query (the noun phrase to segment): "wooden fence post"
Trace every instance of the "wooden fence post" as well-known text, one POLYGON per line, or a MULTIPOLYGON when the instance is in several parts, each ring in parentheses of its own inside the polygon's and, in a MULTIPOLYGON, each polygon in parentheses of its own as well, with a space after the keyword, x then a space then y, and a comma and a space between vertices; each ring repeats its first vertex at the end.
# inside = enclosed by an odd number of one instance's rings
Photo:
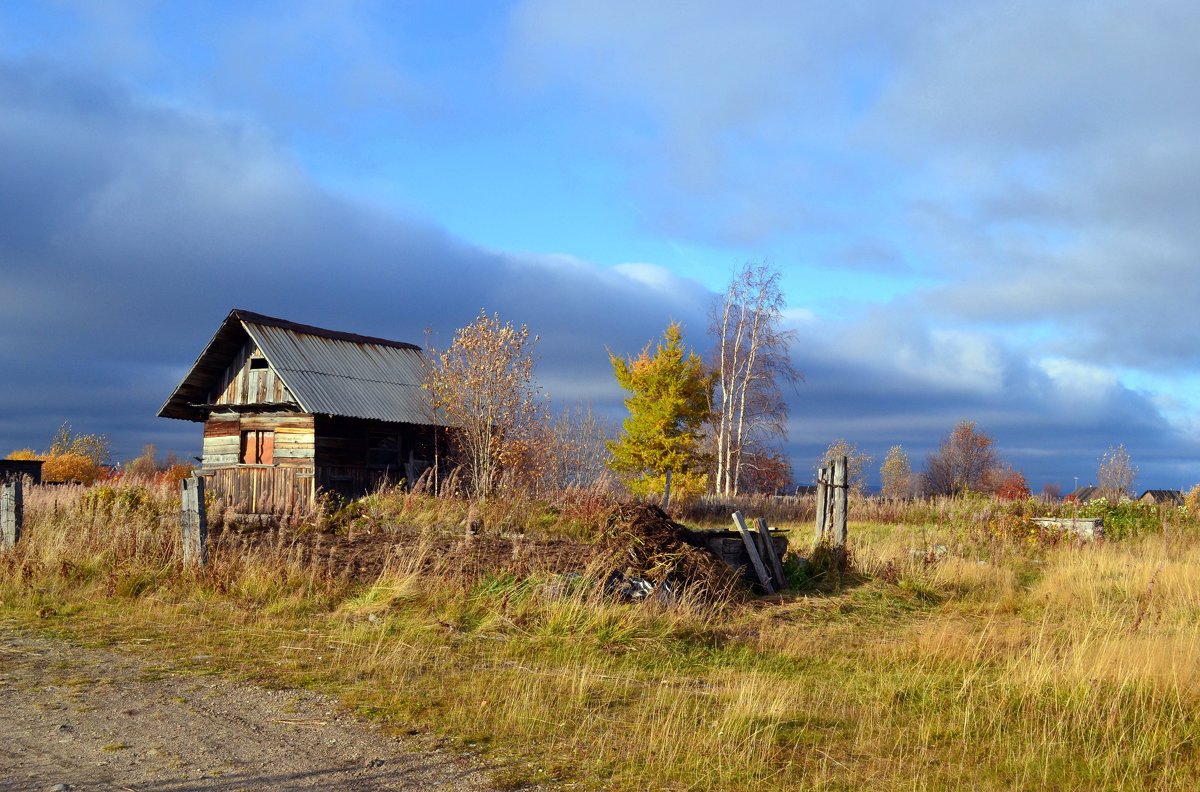
POLYGON ((670 499, 672 478, 672 470, 668 469, 665 474, 665 483, 661 507, 662 511, 666 512, 667 511, 670 499))
POLYGON ((756 574, 768 595, 776 593, 776 589, 772 584, 771 577, 765 568, 753 538, 745 523, 742 514, 736 510, 732 515, 733 520, 741 535, 756 574))
POLYGON ((19 542, 23 526, 23 488, 22 477, 18 476, 14 480, 0 483, 0 549, 11 549, 19 542))
POLYGON ((815 527, 814 544, 819 544, 823 539, 825 534, 826 510, 827 472, 826 466, 818 469, 815 503, 816 514, 815 519, 815 527))
POLYGON ((185 566, 192 565, 203 567, 207 565, 208 556, 207 549, 207 528, 204 497, 204 479, 197 475, 181 481, 181 515, 183 562, 185 566))
POLYGON ((834 460, 832 490, 833 488, 833 522, 832 529, 834 546, 838 548, 844 548, 847 540, 847 511, 848 507, 847 478, 847 456, 840 456, 834 460))

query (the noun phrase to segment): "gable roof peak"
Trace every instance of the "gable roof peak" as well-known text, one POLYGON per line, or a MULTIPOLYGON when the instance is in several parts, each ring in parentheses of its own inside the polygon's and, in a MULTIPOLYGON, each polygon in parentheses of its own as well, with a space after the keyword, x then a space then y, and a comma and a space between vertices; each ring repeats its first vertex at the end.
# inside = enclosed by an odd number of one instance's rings
POLYGON ((419 346, 410 343, 357 334, 348 332, 331 330, 310 325, 303 324, 242 309, 233 308, 226 320, 235 319, 241 322, 277 328, 297 333, 353 343, 378 345, 401 349, 422 350, 419 346))
POLYGON ((436 423, 425 401, 422 387, 427 364, 421 348, 413 344, 316 327, 235 308, 230 312, 178 386, 159 411, 158 416, 197 421, 205 420, 212 406, 207 403, 213 389, 243 346, 249 342, 256 346, 304 412, 414 424, 436 423))

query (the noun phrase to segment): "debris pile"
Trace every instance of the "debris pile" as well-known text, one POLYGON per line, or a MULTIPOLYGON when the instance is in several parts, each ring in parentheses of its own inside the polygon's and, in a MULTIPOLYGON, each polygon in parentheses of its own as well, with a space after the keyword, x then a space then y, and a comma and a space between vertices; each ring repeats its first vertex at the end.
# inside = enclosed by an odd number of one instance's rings
POLYGON ((692 596, 707 599, 722 598, 741 587, 741 575, 705 547, 702 538, 695 532, 674 522, 657 506, 642 504, 628 504, 616 508, 609 516, 605 529, 596 546, 596 560, 593 567, 597 580, 605 580, 609 590, 637 599, 653 596, 670 600, 686 590, 692 596))

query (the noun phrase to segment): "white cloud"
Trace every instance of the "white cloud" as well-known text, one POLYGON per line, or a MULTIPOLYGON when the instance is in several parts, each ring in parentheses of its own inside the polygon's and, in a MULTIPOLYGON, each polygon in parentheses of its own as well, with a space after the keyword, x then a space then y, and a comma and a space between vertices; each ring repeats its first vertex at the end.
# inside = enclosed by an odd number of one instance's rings
POLYGON ((1039 361, 1039 367, 1049 378, 1054 388, 1055 394, 1060 403, 1073 408, 1091 411, 1103 406, 1109 399, 1112 393, 1119 385, 1119 378, 1116 372, 1108 368, 1060 357, 1048 357, 1039 361))

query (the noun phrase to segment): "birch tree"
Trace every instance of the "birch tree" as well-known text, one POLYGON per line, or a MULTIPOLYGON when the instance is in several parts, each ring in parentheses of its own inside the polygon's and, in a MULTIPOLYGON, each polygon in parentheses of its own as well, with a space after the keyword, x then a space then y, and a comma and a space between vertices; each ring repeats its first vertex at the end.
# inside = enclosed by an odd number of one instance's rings
POLYGON ((1099 460, 1097 483, 1101 494, 1113 501, 1132 495, 1132 488, 1137 475, 1138 469, 1133 463, 1130 455, 1123 444, 1110 448, 1099 460))
POLYGON ((888 452, 881 467, 882 494, 889 499, 900 499, 913 495, 915 479, 908 456, 901 446, 897 445, 892 447, 888 452))
POLYGON ((780 287, 780 272, 768 264, 748 262, 734 275, 726 291, 717 301, 712 312, 710 330, 715 339, 714 362, 716 386, 714 394, 714 419, 716 462, 714 489, 720 495, 738 494, 744 455, 767 438, 786 438, 787 405, 782 396, 781 384, 794 384, 802 379, 790 362, 789 348, 796 336, 794 331, 782 328, 782 315, 785 303, 780 287))

